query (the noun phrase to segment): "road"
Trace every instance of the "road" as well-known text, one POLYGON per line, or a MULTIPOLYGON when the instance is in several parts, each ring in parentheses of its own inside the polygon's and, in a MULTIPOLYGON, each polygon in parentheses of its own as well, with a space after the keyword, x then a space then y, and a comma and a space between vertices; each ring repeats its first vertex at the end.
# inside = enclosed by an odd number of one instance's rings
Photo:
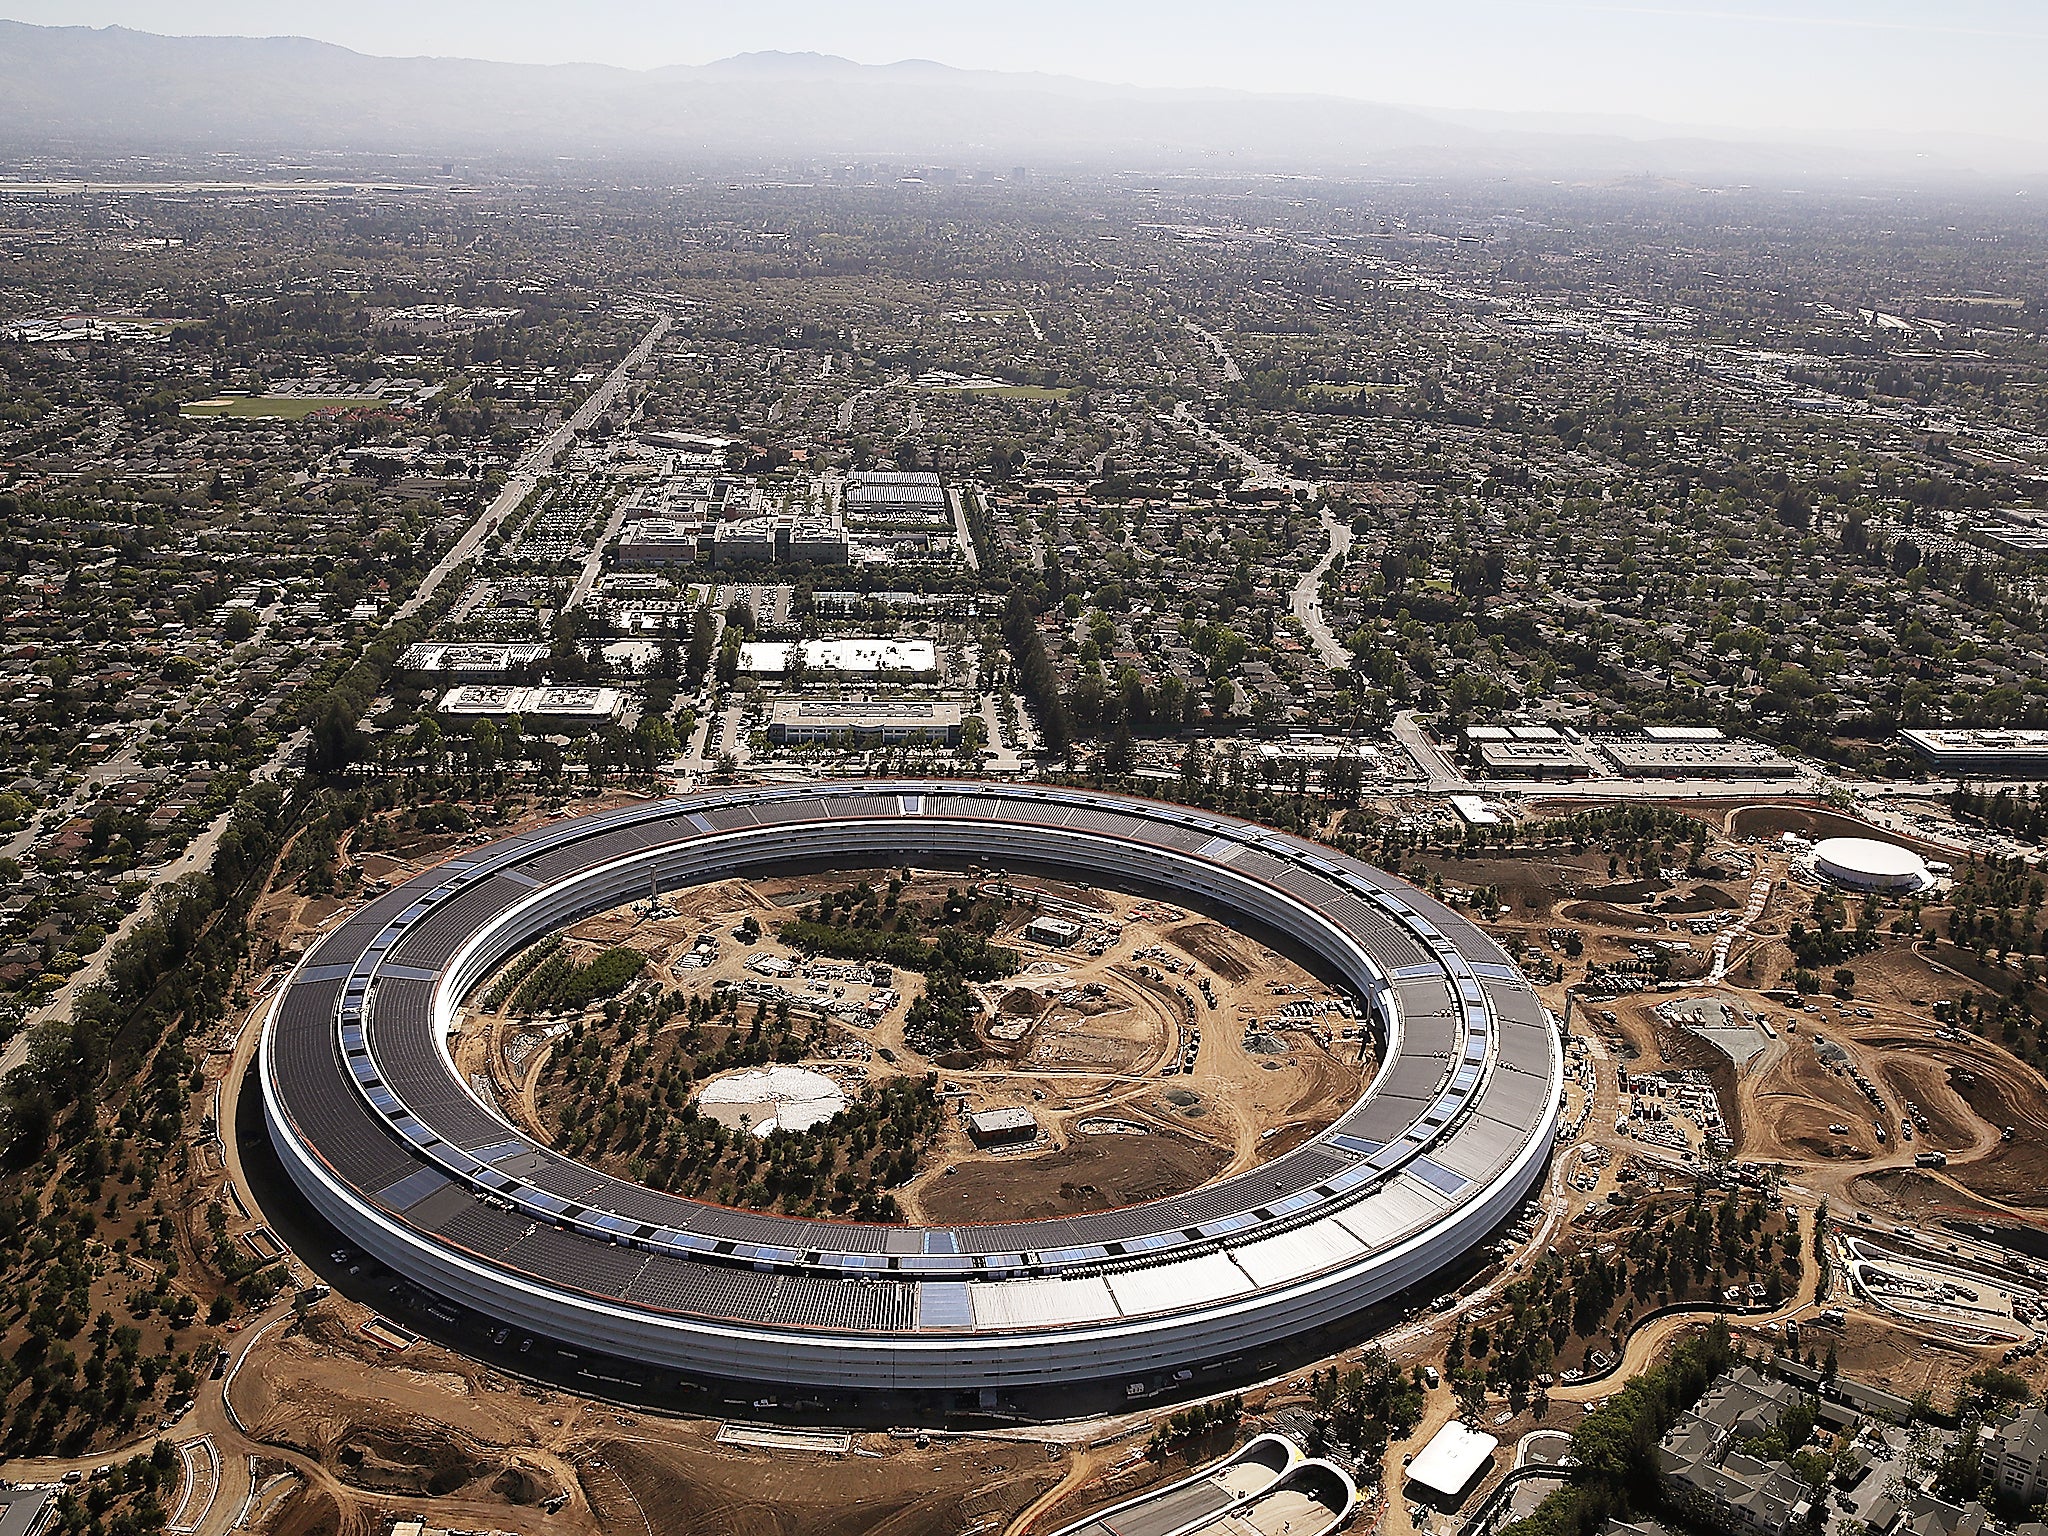
MULTIPOLYGON (((139 722, 131 726, 117 749, 82 773, 76 786, 59 796, 54 796, 24 823, 20 831, 0 842, 0 857, 26 859, 46 834, 51 834, 96 799, 103 789, 140 772, 146 766, 141 755, 152 737, 154 722, 139 722)), ((231 657, 263 645, 268 631, 285 610, 281 597, 258 612, 258 627, 248 640, 236 646, 225 647, 219 660, 158 713, 160 720, 195 706, 213 696, 231 666, 231 657)))
POLYGON ((628 499, 622 495, 609 515, 579 573, 578 578, 564 604, 564 610, 580 607, 595 587, 603 572, 605 552, 611 547, 621 528, 627 511, 628 499))
POLYGON ((395 620, 410 617, 430 601, 445 580, 471 557, 479 546, 518 508, 552 466, 555 456, 612 404, 636 370, 672 325, 669 316, 658 317, 651 329, 574 414, 528 448, 495 499, 425 577, 412 595, 396 609, 395 620))
POLYGON ((1464 784, 1461 788, 1490 795, 1516 795, 1532 799, 1584 799, 1604 801, 1653 800, 1779 800, 1791 797, 1817 798, 1828 792, 1831 783, 1816 774, 1790 779, 1646 778, 1592 778, 1566 781, 1528 780, 1488 780, 1464 784))
POLYGON ((1319 492, 1319 483, 1288 475, 1276 462, 1261 459, 1249 450, 1218 431, 1194 413, 1185 400, 1176 403, 1173 415, 1177 422, 1209 440, 1218 449, 1238 462, 1244 471, 1246 483, 1253 488, 1272 488, 1304 492, 1313 497, 1319 492))
POLYGON ((1351 663, 1350 653, 1331 629, 1323 613, 1321 589, 1324 576, 1340 555, 1347 556, 1352 544, 1352 530, 1349 522, 1334 515, 1330 507, 1325 503, 1317 508, 1328 544, 1326 552, 1295 586, 1291 599, 1291 612, 1304 628, 1325 664, 1334 670, 1346 669, 1351 663))
MULTIPOLYGON (((232 816, 232 805, 199 832, 179 855, 153 871, 145 872, 152 886, 109 935, 107 941, 39 1008, 27 1015, 21 1029, 0 1052, 0 1079, 26 1062, 30 1034, 34 1027, 49 1020, 67 1016, 81 992, 102 980, 115 947, 135 932, 153 909, 159 892, 187 874, 206 871, 232 816)), ((295 752, 304 747, 309 734, 303 727, 282 741, 271 757, 251 774, 253 782, 276 781, 295 752)))
POLYGON ((887 389, 905 384, 909 379, 909 374, 900 374, 887 379, 882 383, 857 392, 840 403, 837 419, 838 431, 845 432, 852 430, 856 410, 859 403, 878 395, 887 389))
POLYGON ((1241 368, 1222 340, 1211 332, 1184 319, 1183 324, 1187 331, 1207 344, 1214 354, 1223 371, 1226 380, 1230 382, 1243 382, 1243 374, 1241 368))
POLYGON ((1469 792, 1474 787, 1439 750, 1421 726, 1418 711, 1405 710, 1397 713, 1391 725, 1391 734, 1425 774, 1427 793, 1438 794, 1469 792))
POLYGON ((980 568, 980 560, 971 538, 964 510, 963 491, 956 489, 947 491, 947 495, 953 518, 956 538, 963 557, 969 568, 978 572, 980 568))
POLYGON ((1743 916, 1737 924, 1720 932, 1714 944, 1712 962, 1706 984, 1712 987, 1725 979, 1735 941, 1760 919, 1766 907, 1773 888, 1773 880, 1767 875, 1752 881, 1743 916))

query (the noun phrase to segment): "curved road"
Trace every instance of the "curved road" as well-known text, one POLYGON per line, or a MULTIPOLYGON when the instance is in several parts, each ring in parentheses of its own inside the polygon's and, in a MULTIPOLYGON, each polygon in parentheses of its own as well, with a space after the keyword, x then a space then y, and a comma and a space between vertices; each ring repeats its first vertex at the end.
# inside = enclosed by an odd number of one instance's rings
MULTIPOLYGON (((1297 582, 1290 596, 1290 612, 1301 624, 1325 664, 1336 671, 1350 666, 1350 654, 1327 623, 1322 609, 1320 584, 1339 554, 1348 555, 1353 540, 1349 522, 1335 517, 1326 503, 1316 507, 1328 546, 1322 557, 1297 582)), ((1287 475, 1277 463, 1260 458, 1198 417, 1183 400, 1174 408, 1174 420, 1202 436, 1243 467, 1248 483, 1254 486, 1304 493, 1314 502, 1320 495, 1320 483, 1287 475)), ((1197 331, 1219 348, 1219 355, 1229 362, 1217 339, 1197 331)))

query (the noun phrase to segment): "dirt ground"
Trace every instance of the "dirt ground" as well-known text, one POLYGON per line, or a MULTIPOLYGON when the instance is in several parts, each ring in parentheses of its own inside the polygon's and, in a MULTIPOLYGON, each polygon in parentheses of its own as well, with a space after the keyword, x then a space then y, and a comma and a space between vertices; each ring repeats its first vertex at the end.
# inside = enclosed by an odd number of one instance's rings
POLYGON ((1030 1158, 1021 1168, 1010 1160, 985 1158, 953 1165, 956 1171, 930 1180, 922 1186, 919 1203, 927 1221, 946 1222, 1035 1219, 1136 1204, 1194 1188, 1218 1176, 1229 1163, 1229 1152, 1208 1141, 1169 1130, 1145 1135, 1119 1134, 1079 1135, 1060 1149, 1030 1158))
POLYGON ((397 1357, 382 1356, 348 1328, 349 1308, 330 1301, 238 1378, 235 1400, 256 1438, 303 1454, 332 1475, 334 1487, 306 1486, 281 1513, 274 1529, 299 1533, 382 1530, 386 1519, 368 1511, 431 1507, 436 1523, 523 1532, 668 1532, 755 1536, 824 1532, 949 1536, 989 1519, 1000 1522, 1057 1482, 1062 1470, 1036 1443, 943 1439, 927 1449, 879 1436, 859 1436, 843 1457, 802 1449, 768 1451, 717 1443, 717 1421, 656 1418, 525 1386, 423 1341, 397 1357), (365 1373, 375 1363, 379 1395, 364 1393, 365 1373), (567 1494, 566 1508, 548 1515, 541 1503, 567 1494))
MULTIPOLYGON (((804 1064, 833 1077, 852 1098, 868 1083, 936 1072, 955 1109, 912 1182, 894 1191, 911 1221, 1006 1220, 1107 1208, 1179 1193, 1274 1157, 1315 1133, 1354 1102, 1376 1062, 1354 1019, 1327 1006, 1337 995, 1292 960, 1216 922, 1154 900, 1045 879, 1012 881, 1013 915, 995 938, 1021 955, 1018 974, 983 987, 987 1048, 973 1064, 930 1060, 904 1038, 903 1023, 923 978, 899 968, 886 989, 834 975, 835 961, 812 966, 776 938, 776 929, 822 893, 903 878, 902 903, 942 899, 961 879, 952 873, 876 869, 726 881, 664 896, 658 913, 634 903, 579 921, 564 937, 579 960, 623 944, 648 956, 647 984, 707 994, 720 983, 777 986, 805 1007, 830 1014, 827 1046, 804 1064), (965 1112, 1004 1107, 1028 1108, 1042 1129, 1031 1147, 979 1147, 964 1129, 965 1112), (1065 949, 1034 943, 1024 931, 1035 905, 1089 924, 1089 937, 1065 949), (757 942, 736 941, 733 930, 749 916, 763 929, 757 942), (684 963, 712 940, 717 952, 708 965, 684 963), (878 1004, 851 1023, 843 1010, 878 1004), (1288 1007, 1322 1011, 1286 1020, 1288 1007)), ((561 1018, 527 1020, 479 1006, 493 990, 489 981, 473 993, 453 1045, 458 1069, 489 1084, 502 1109, 542 1138, 559 1117, 540 1074, 561 1018)))
POLYGON ((1836 1344, 1840 1370, 1844 1374, 1870 1383, 1909 1399, 1926 1389, 1939 1401, 1947 1400, 1957 1381, 1983 1364, 1978 1351, 1923 1337, 1857 1313, 1852 1313, 1836 1344))
MULTIPOLYGON (((654 1531, 682 1536, 957 1536, 962 1531, 995 1529, 1060 1479, 1062 1468, 1034 1443, 969 1440, 940 1441, 927 1451, 883 1440, 888 1454, 839 1457, 711 1447, 695 1436, 662 1438, 617 1435, 596 1440, 592 1449, 626 1488, 654 1531)), ((639 1532, 645 1528, 630 1508, 599 1522, 603 1531, 639 1532)))

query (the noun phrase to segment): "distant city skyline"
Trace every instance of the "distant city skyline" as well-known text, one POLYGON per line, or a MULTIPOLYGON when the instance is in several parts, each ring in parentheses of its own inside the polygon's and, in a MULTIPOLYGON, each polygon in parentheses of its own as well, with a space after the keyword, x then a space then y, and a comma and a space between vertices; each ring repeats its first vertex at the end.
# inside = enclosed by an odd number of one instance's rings
POLYGON ((2038 85, 2048 63, 2048 0, 1697 0, 1448 0, 1424 7, 1387 0, 1282 0, 1253 9, 1223 0, 1041 0, 1021 26, 975 8, 929 0, 770 0, 741 7, 639 0, 402 0, 360 0, 345 9, 293 0, 0 0, 0 17, 43 25, 121 26, 174 35, 306 36, 372 54, 465 57, 534 64, 597 63, 633 68, 699 64, 749 51, 816 51, 877 65, 916 57, 962 68, 1051 73, 1139 86, 1327 94, 1429 109, 1641 118, 1656 124, 1749 134, 1959 133, 2048 143, 2048 96, 2038 85))

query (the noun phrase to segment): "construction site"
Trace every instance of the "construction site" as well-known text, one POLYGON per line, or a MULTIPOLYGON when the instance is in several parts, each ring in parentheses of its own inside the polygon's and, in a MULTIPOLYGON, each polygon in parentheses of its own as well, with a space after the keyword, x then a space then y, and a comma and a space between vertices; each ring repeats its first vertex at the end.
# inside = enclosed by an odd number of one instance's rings
MULTIPOLYGON (((1019 1220, 1122 1206, 1186 1191, 1289 1151, 1352 1104, 1377 1063, 1369 1030, 1352 1000, 1284 955, 1197 913, 1138 896, 1023 876, 1001 882, 1012 912, 995 939, 1018 954, 1016 974, 977 986, 981 1047, 969 1061, 931 1058, 905 1038, 904 1023, 924 984, 918 972, 809 954, 776 936, 791 915, 819 899, 895 883, 905 908, 960 892, 958 872, 897 869, 728 881, 618 908, 579 922, 563 935, 569 953, 587 960, 621 945, 643 953, 646 968, 630 987, 739 1001, 738 1030, 764 1005, 812 1026, 816 1048, 777 1073, 803 1073, 811 1103, 847 1102, 875 1084, 936 1074, 947 1115, 912 1180, 895 1191, 908 1220, 1019 1220), (975 1122, 1010 1111, 1012 1132, 977 1136, 975 1122)), ((566 1016, 523 1017, 487 984, 464 1012, 450 1048, 474 1087, 536 1136, 556 1135, 561 1111, 542 1075, 548 1052, 570 1027, 566 1016)), ((701 1085, 699 1106, 733 1127, 797 1129, 760 1073, 737 1072, 701 1085)))
MULTIPOLYGON (((1342 1369, 1380 1347, 1399 1368, 1444 1372, 1417 1425, 1374 1462, 1339 1461, 1382 1528, 1402 1533, 1442 1519, 1400 1498, 1401 1462, 1460 1412, 1445 1357, 1477 1328, 1500 1329, 1532 1264, 1609 1262, 1704 1198, 1761 1203, 1760 1267, 1736 1303, 1693 1289, 1691 1305, 1737 1306, 1736 1328, 1759 1349, 1833 1347, 1841 1368, 1901 1396, 1945 1391, 1989 1363, 2042 1383, 2039 1253, 2048 1093, 2034 1067, 1952 1017, 1953 999, 1985 986, 1977 958, 1904 935, 1857 956, 1848 996, 1789 991, 1790 931, 1816 900, 1777 844, 1793 809, 1711 826, 1705 873, 1612 880, 1602 848, 1437 862, 1445 892, 1488 892, 1482 922, 1561 973, 1538 989, 1568 1033, 1560 1144, 1541 1194, 1441 1297, 1417 1295, 1365 1318, 1324 1362, 1342 1369), (1693 945, 1698 959, 1637 987, 1600 984, 1666 938, 1693 945), (1807 1253, 1825 1209, 1828 1289, 1807 1253)), ((170 1433, 183 1448, 182 1529, 224 1529, 243 1514, 273 1530, 375 1532, 414 1512, 445 1526, 494 1531, 1045 1532, 1182 1479, 1231 1447, 1213 1432, 1160 1459, 1142 1453, 1165 1415, 1216 1390, 1202 1383, 1065 1424, 1008 1425, 973 1414, 902 1430, 821 1427, 799 1394, 734 1391, 657 1404, 543 1339, 451 1323, 437 1302, 291 1211, 241 1095, 265 988, 347 902, 306 896, 283 880, 258 915, 250 1001, 206 1047, 218 1142, 200 1132, 186 1207, 195 1256, 216 1200, 232 1240, 275 1259, 291 1290, 222 1339, 221 1369, 170 1433)), ((947 1114, 900 1196, 912 1220, 1001 1220, 1109 1207, 1199 1185, 1278 1154, 1351 1101, 1376 1067, 1374 1043, 1343 992, 1261 941, 1159 899, 1018 878, 996 941, 1016 951, 1015 974, 977 985, 979 1051, 942 1065, 902 1036, 922 978, 899 967, 885 981, 781 943, 776 930, 821 893, 899 877, 906 901, 943 899, 958 873, 871 869, 729 881, 622 905, 572 926, 563 943, 585 960, 624 945, 646 957, 632 988, 700 994, 743 988, 742 1019, 781 999, 818 1048, 790 1064, 856 1097, 870 1083, 934 1076, 947 1114)), ((1481 1421, 1496 1436, 1562 1427, 1708 1315, 1658 1305, 1620 1294, 1557 1354, 1547 1386, 1518 1405, 1491 1391, 1481 1421)), ((537 1071, 572 1019, 524 1014, 473 991, 452 1046, 470 1084, 541 1132, 553 1127, 537 1071)), ((1243 1388, 1244 1434, 1315 1411, 1305 1363, 1243 1388)), ((430 866, 466 845, 440 836, 361 861, 371 880, 430 866)))

